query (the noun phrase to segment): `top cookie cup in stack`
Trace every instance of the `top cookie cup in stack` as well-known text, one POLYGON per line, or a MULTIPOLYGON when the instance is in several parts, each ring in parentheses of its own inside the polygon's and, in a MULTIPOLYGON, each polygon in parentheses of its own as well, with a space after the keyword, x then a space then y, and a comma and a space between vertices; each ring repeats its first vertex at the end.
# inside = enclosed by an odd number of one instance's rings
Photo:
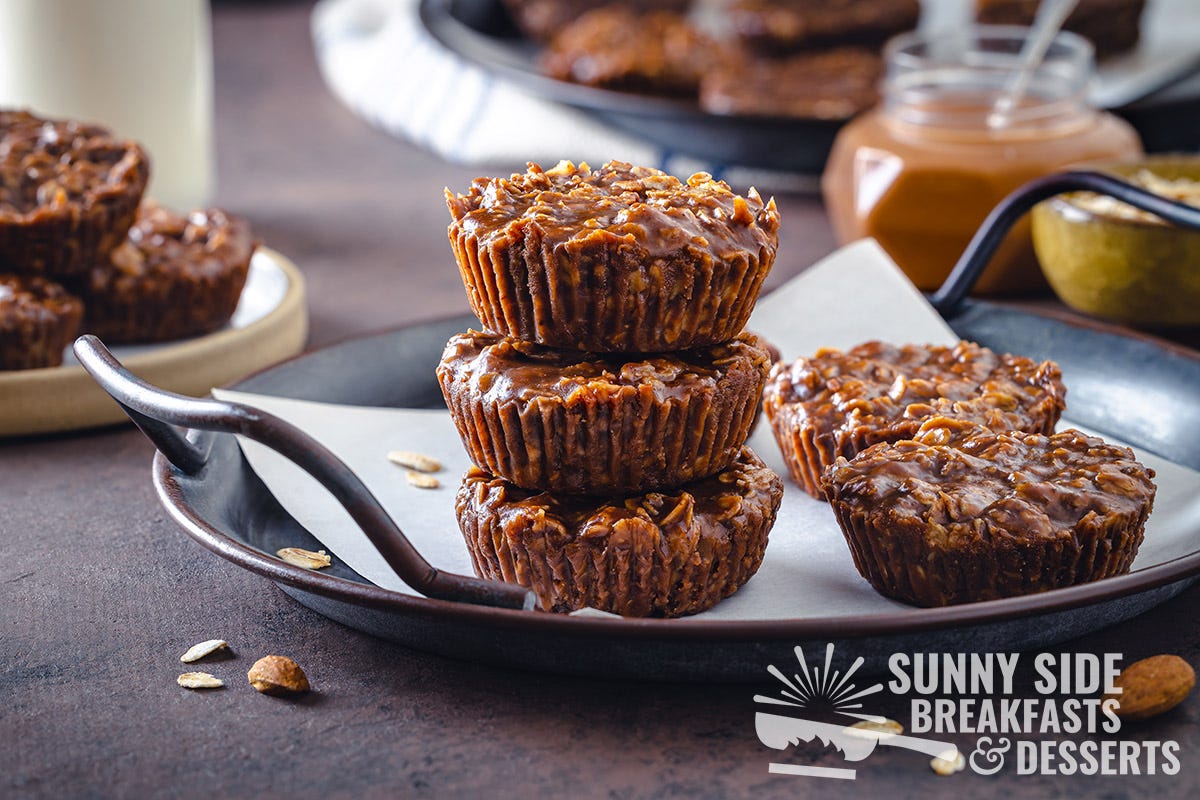
POLYGON ((532 163, 525 174, 475 180, 467 194, 445 193, 452 220, 448 232, 472 308, 488 331, 552 347, 600 352, 666 352, 716 344, 734 339, 745 326, 778 247, 779 216, 773 201, 765 203, 752 188, 744 198, 706 173, 696 173, 686 183, 658 170, 611 161, 598 169, 564 160, 548 171, 532 163))

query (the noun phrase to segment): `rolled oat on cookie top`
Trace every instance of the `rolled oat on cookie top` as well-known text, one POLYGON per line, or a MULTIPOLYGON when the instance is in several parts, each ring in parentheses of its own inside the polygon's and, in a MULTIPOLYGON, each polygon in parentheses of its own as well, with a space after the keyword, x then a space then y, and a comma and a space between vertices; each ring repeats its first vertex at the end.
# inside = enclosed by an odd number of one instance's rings
POLYGON ((596 169, 563 161, 549 171, 531 163, 527 172, 506 178, 476 178, 467 194, 445 193, 452 220, 448 232, 472 308, 487 330, 553 347, 608 352, 662 352, 715 344, 733 339, 744 327, 776 255, 780 219, 773 200, 765 204, 753 188, 743 197, 705 173, 697 173, 684 182, 658 170, 614 161, 596 169))
POLYGON ((975 435, 960 437, 961 421, 934 417, 926 421, 914 439, 875 445, 850 460, 840 459, 826 472, 826 493, 860 573, 882 594, 921 606, 938 606, 1001 598, 1065 587, 1127 572, 1137 553, 1155 497, 1154 471, 1139 463, 1132 451, 1072 429, 1051 435, 1016 432, 997 433, 978 426, 975 435))

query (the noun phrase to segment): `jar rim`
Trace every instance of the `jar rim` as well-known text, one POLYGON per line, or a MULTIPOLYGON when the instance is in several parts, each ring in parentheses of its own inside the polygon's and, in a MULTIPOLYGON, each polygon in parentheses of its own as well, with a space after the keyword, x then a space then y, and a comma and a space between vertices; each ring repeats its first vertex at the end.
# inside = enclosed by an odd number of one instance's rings
MULTIPOLYGON (((1031 30, 1028 26, 976 24, 953 30, 928 31, 916 30, 900 34, 889 40, 884 49, 884 59, 889 68, 894 67, 917 69, 934 66, 946 66, 945 62, 910 52, 916 46, 934 44, 946 47, 954 43, 977 43, 982 41, 1003 42, 1013 45, 1011 53, 995 52, 998 57, 1010 59, 1014 66, 1019 63, 1021 49, 1031 30)), ((1042 65, 1067 60, 1076 61, 1089 76, 1094 65, 1094 45, 1084 37, 1071 31, 1059 30, 1048 49, 1042 65)), ((964 53, 967 49, 960 47, 951 52, 964 53)))
MULTIPOLYGON (((977 25, 951 32, 913 32, 894 37, 885 48, 887 73, 883 83, 884 107, 897 118, 915 125, 965 129, 978 129, 1000 97, 1008 91, 1021 63, 1021 52, 1031 29, 1020 26, 977 25)), ((1086 93, 1093 74, 1093 45, 1078 34, 1062 31, 1057 34, 1044 59, 1032 75, 1021 106, 1006 113, 1006 128, 1012 130, 1055 123, 1088 111, 1086 93)))

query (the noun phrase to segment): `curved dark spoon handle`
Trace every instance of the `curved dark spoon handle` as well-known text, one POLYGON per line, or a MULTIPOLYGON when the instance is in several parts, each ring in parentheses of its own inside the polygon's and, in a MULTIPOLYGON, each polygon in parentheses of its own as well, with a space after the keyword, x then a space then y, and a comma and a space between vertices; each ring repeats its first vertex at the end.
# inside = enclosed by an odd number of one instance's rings
POLYGON ((312 437, 278 417, 252 407, 211 399, 198 399, 172 393, 146 383, 127 371, 96 336, 86 335, 76 341, 73 349, 80 363, 176 468, 191 476, 203 470, 209 453, 195 444, 178 427, 242 435, 267 446, 294 462, 321 483, 341 504, 394 571, 409 586, 427 596, 438 599, 509 608, 530 609, 535 606, 535 594, 521 586, 450 573, 435 568, 425 560, 358 477, 344 462, 312 437))
POLYGON ((1032 180, 1011 193, 992 210, 972 239, 942 286, 930 298, 930 303, 948 320, 959 313, 968 295, 1004 238, 1015 223, 1039 202, 1065 192, 1085 190, 1113 197, 1139 209, 1152 213, 1176 225, 1200 230, 1200 208, 1174 201, 1104 173, 1089 171, 1067 171, 1032 180))

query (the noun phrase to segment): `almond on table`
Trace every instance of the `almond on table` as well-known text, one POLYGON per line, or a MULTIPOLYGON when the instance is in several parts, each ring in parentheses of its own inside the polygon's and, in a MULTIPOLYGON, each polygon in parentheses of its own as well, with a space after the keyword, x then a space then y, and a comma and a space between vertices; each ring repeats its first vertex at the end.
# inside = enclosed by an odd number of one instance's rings
POLYGON ((307 692, 311 687, 306 675, 299 665, 289 657, 276 655, 267 655, 257 661, 246 674, 250 685, 261 693, 275 695, 292 695, 307 692))

